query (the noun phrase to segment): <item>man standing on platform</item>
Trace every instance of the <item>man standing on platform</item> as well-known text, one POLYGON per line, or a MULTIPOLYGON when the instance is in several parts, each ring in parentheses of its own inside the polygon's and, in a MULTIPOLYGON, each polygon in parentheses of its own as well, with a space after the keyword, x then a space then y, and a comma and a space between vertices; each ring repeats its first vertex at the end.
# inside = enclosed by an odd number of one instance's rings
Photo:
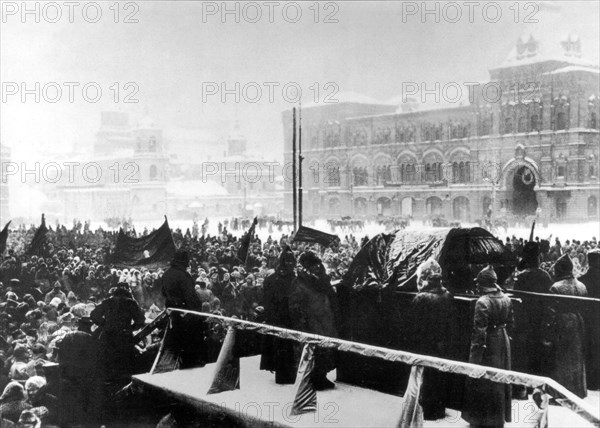
MULTIPOLYGON (((265 320, 267 324, 285 328, 292 328, 292 321, 289 309, 289 299, 292 292, 293 282, 296 277, 295 272, 296 260, 290 247, 286 246, 280 255, 279 264, 275 272, 266 278, 263 285, 265 320)), ((275 371, 276 384, 294 384, 296 376, 296 369, 294 355, 294 341, 264 335, 263 344, 263 352, 261 360, 261 370, 275 371)))
MULTIPOLYGON (((173 312, 172 317, 172 337, 168 344, 164 344, 181 356, 181 369, 205 365, 206 360, 206 352, 204 340, 205 325, 204 319, 196 316, 185 316, 181 313, 173 312)), ((165 298, 165 304, 167 308, 175 308, 202 312, 202 302, 195 290, 194 282, 191 276, 187 271, 190 259, 189 253, 184 250, 178 250, 175 255, 170 267, 163 275, 161 279, 162 294, 165 298)))
MULTIPOLYGON (((299 260, 301 267, 298 272, 297 278, 294 280, 289 302, 290 315, 295 329, 301 331, 329 337, 339 337, 336 325, 337 301, 337 294, 330 281, 330 277, 326 273, 323 263, 312 251, 306 251, 301 255, 299 260)), ((321 390, 334 388, 335 384, 326 378, 327 373, 335 368, 335 353, 329 349, 316 348, 315 353, 315 364, 312 377, 313 385, 317 390, 321 390)))

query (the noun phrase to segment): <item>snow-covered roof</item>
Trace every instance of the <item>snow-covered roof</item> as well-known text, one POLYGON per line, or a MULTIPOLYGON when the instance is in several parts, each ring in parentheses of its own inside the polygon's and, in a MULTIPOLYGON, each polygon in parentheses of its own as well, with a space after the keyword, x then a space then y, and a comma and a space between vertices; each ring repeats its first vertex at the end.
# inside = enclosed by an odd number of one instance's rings
MULTIPOLYGON (((336 104, 347 103, 361 104, 374 105, 393 105, 388 102, 384 102, 368 96, 366 95, 350 91, 342 92, 332 95, 331 102, 336 104)), ((302 108, 321 107, 328 104, 322 101, 317 103, 312 101, 305 104, 302 104, 302 108)))
POLYGON ((563 67, 559 69, 551 71, 552 72, 543 73, 543 75, 550 75, 566 73, 573 72, 589 72, 597 74, 600 74, 600 69, 596 67, 585 66, 569 65, 570 66, 563 67))
POLYGON ((594 66, 597 62, 596 54, 586 51, 584 44, 577 32, 567 26, 560 7, 549 2, 542 2, 540 6, 540 12, 537 23, 527 25, 526 29, 518 39, 503 63, 497 68, 501 68, 533 64, 548 61, 560 61, 582 66, 594 66))

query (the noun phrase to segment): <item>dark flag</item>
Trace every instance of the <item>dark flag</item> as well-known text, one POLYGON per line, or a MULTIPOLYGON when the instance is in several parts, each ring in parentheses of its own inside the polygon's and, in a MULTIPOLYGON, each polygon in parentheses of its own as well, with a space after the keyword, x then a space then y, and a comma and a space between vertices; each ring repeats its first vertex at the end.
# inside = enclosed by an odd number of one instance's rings
POLYGON ((162 226, 148 235, 137 238, 126 235, 122 229, 119 232, 115 249, 113 256, 113 262, 115 266, 120 268, 135 267, 145 267, 149 269, 154 269, 168 267, 176 251, 175 245, 169 225, 165 215, 165 220, 162 226))
POLYGON ((237 257, 241 262, 246 263, 246 261, 248 254, 250 243, 255 233, 255 228, 258 222, 257 216, 255 217, 248 231, 242 238, 240 247, 238 250, 237 257))
POLYGON ((296 233, 294 237, 293 242, 298 242, 317 243, 327 247, 333 243, 339 240, 338 236, 330 234, 314 229, 303 226, 301 226, 296 233))
POLYGON ((9 231, 8 228, 11 222, 12 221, 9 221, 0 233, 0 255, 2 255, 6 249, 7 240, 9 231))
POLYGON ((42 214, 41 223, 40 227, 37 229, 28 249, 27 254, 32 255, 42 255, 46 241, 46 235, 48 231, 45 220, 45 216, 46 215, 42 214))

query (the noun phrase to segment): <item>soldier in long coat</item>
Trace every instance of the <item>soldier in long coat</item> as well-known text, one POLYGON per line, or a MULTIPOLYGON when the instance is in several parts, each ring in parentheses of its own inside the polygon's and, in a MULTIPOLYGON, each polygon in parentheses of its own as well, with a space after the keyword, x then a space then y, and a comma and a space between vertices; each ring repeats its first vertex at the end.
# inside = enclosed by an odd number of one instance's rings
MULTIPOLYGON (((296 260, 290 247, 286 246, 280 256, 279 265, 274 273, 266 278, 263 285, 265 323, 280 327, 289 328, 293 327, 289 309, 289 300, 296 275, 295 274, 296 260)), ((276 375, 275 379, 277 384, 294 384, 296 376, 296 369, 294 355, 294 341, 264 335, 263 344, 263 350, 260 369, 264 370, 275 371, 276 375)))
MULTIPOLYGON (((442 271, 440 266, 435 260, 431 259, 419 266, 417 273, 417 284, 419 292, 415 297, 412 303, 410 316, 412 329, 411 336, 413 343, 412 349, 417 353, 432 356, 452 359, 452 344, 455 334, 453 326, 456 320, 453 296, 442 286, 442 271)), ((435 420, 444 418, 447 399, 450 392, 449 374, 432 369, 426 368, 423 375, 423 383, 419 402, 423 409, 424 420, 435 420)))
MULTIPOLYGON (((593 298, 600 299, 600 249, 594 249, 587 253, 589 267, 587 272, 577 279, 587 287, 588 297, 593 298)), ((597 362, 598 354, 598 349, 600 349, 600 337, 597 332, 597 329, 593 328, 594 325, 599 326, 600 315, 595 311, 587 311, 584 320, 589 327, 586 329, 588 349, 588 362, 593 361, 597 362)), ((587 385, 588 389, 595 390, 600 389, 600 364, 590 364, 587 368, 587 385)))
MULTIPOLYGON (((540 332, 542 325, 544 311, 546 310, 544 301, 530 299, 527 304, 526 323, 527 327, 522 337, 514 343, 513 353, 516 361, 522 361, 524 366, 515 366, 514 370, 542 376, 542 339, 540 332)), ((539 293, 548 293, 553 282, 549 274, 539 267, 540 248, 538 243, 529 241, 523 248, 523 257, 518 267, 519 271, 514 286, 514 290, 539 293)), ((516 387, 517 391, 525 392, 524 388, 516 387)))
MULTIPOLYGON (((584 321, 581 315, 573 304, 565 300, 558 301, 549 308, 545 324, 546 339, 552 355, 548 369, 550 377, 583 399, 587 396, 585 359, 585 344, 584 321)), ((556 294, 576 296, 587 296, 586 286, 573 277, 573 264, 568 254, 564 254, 553 266, 555 282, 550 289, 550 294, 556 294)))
MULTIPOLYGON (((293 289, 289 299, 289 309, 294 329, 329 337, 338 337, 338 332, 336 324, 338 304, 336 292, 332 285, 321 260, 312 251, 306 251, 300 257, 299 262, 301 266, 293 283, 293 289)), ((327 373, 335 368, 335 354, 332 350, 317 348, 315 352, 315 364, 312 377, 313 386, 318 390, 333 388, 335 385, 326 378, 327 373)))
MULTIPOLYGON (((478 290, 481 295, 476 303, 475 308, 469 363, 511 370, 511 348, 507 329, 512 327, 514 318, 512 305, 510 300, 500 289, 496 284, 497 276, 492 267, 488 266, 479 273, 476 280, 478 290)), ((472 425, 480 427, 503 427, 505 422, 511 422, 511 389, 510 385, 492 382, 488 380, 474 379, 467 379, 462 417, 472 425)))

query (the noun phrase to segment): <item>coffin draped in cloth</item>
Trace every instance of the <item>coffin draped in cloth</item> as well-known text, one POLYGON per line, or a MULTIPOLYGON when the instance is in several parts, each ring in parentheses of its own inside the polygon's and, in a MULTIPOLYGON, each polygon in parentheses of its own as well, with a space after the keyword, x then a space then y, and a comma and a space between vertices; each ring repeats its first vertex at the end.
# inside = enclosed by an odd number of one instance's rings
POLYGON ((446 274, 455 266, 489 264, 509 265, 515 262, 515 257, 501 242, 485 229, 475 228, 436 229, 428 231, 411 231, 399 230, 393 233, 377 235, 362 247, 355 257, 342 281, 342 287, 348 287, 358 291, 365 289, 386 288, 408 291, 416 290, 416 272, 419 265, 431 257, 438 261, 446 274))
POLYGON ((127 236, 121 229, 117 238, 116 246, 113 255, 113 264, 117 267, 121 268, 136 267, 145 267, 149 269, 155 269, 168 267, 176 251, 175 245, 166 216, 165 220, 161 227, 145 236, 137 238, 127 236), (148 251, 149 257, 144 257, 144 251, 148 251))

